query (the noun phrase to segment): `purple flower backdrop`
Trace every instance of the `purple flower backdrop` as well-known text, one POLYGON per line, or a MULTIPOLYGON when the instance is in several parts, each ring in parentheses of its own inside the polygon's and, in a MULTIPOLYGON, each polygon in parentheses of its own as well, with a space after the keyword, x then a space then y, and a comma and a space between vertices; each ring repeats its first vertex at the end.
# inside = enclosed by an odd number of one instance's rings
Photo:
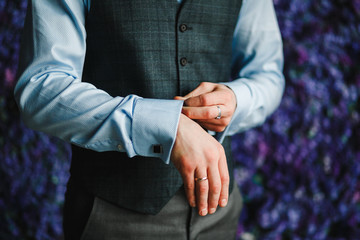
MULTIPOLYGON (((262 126, 233 137, 233 150, 236 163, 235 175, 244 197, 244 208, 238 232, 239 239, 249 240, 254 239, 316 239, 360 239, 360 233, 360 70, 360 0, 274 0, 284 42, 286 87, 284 98, 279 108, 262 126)), ((0 0, 0 198, 0 239, 61 239, 61 212, 69 165, 70 153, 69 146, 58 140, 28 129, 21 122, 12 96, 19 53, 20 30, 23 24, 27 0, 0 0)))
POLYGON ((41 240, 60 239, 62 234, 62 206, 64 199, 65 186, 68 176, 70 153, 69 146, 58 140, 33 131, 25 127, 21 121, 12 94, 16 78, 16 71, 19 54, 19 47, 20 33, 24 20, 27 0, 0 0, 0 130, 0 240, 7 240, 34 239, 41 240))

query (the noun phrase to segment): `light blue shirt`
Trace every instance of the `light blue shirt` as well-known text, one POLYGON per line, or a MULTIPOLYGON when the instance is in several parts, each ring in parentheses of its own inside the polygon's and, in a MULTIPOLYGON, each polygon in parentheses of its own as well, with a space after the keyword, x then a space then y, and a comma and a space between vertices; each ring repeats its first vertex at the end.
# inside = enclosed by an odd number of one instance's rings
MULTIPOLYGON (((46 1, 34 0, 29 2, 29 8, 24 30, 19 69, 19 80, 15 90, 15 95, 24 121, 29 127, 58 137, 79 146, 97 151, 115 151, 126 152, 130 158, 136 155, 158 157, 168 164, 176 136, 177 128, 183 102, 175 100, 149 99, 134 95, 113 97, 89 83, 81 81, 86 48, 85 14, 90 8, 90 0, 81 0, 46 1), (163 146, 163 153, 153 153, 152 146, 159 144, 163 146)), ((234 91, 237 99, 237 107, 231 122, 224 132, 216 135, 220 143, 225 135, 232 135, 263 123, 266 117, 273 112, 280 102, 284 87, 282 42, 276 18, 272 0, 244 0, 233 38, 233 65, 236 70, 238 78, 226 84, 234 91)))

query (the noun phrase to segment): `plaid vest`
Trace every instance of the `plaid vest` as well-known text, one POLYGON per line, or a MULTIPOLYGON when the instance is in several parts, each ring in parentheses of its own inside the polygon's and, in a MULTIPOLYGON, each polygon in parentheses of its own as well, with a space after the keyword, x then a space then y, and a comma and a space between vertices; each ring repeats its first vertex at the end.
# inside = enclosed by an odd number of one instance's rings
MULTIPOLYGON (((233 35, 241 5, 241 0, 183 0, 182 5, 173 0, 91 0, 91 9, 86 18, 87 48, 83 74, 83 80, 91 83, 113 96, 123 96, 134 94, 149 98, 171 99, 177 95, 185 95, 194 89, 203 81, 214 82, 229 81, 231 72, 231 48, 233 35)), ((125 153, 115 152, 96 152, 74 146, 71 167, 71 179, 95 195, 121 207, 144 213, 157 214, 183 184, 180 175, 172 163, 166 165, 160 159, 139 156, 129 159, 125 153)), ((233 180, 230 140, 226 138, 223 144, 226 152, 231 179, 230 188, 233 180)))

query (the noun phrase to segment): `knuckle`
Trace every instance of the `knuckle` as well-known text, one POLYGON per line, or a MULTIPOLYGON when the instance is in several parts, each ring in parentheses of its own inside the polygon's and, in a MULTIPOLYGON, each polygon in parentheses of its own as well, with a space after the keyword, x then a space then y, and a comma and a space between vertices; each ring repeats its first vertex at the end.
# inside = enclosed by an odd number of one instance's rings
POLYGON ((212 156, 213 157, 209 157, 207 160, 207 162, 208 168, 212 168, 216 166, 217 166, 217 159, 216 158, 212 156))
POLYGON ((220 183, 214 183, 212 187, 211 186, 211 190, 212 194, 216 194, 216 195, 220 193, 221 191, 221 187, 222 187, 220 183))
POLYGON ((185 171, 186 167, 187 169, 188 164, 186 164, 187 162, 187 158, 184 156, 180 156, 179 159, 178 163, 177 161, 176 164, 177 165, 179 170, 184 171, 185 171))
POLYGON ((182 169, 183 169, 184 173, 191 174, 194 170, 194 166, 191 164, 185 164, 182 169))
POLYGON ((204 105, 204 95, 200 95, 199 98, 200 104, 203 105, 204 105))
POLYGON ((206 87, 208 83, 206 82, 202 82, 198 85, 201 87, 206 87))
POLYGON ((206 106, 208 104, 209 100, 210 99, 206 96, 208 95, 203 94, 205 95, 201 95, 199 96, 200 102, 203 106, 206 106))
POLYGON ((230 179, 229 180, 229 175, 227 174, 222 176, 221 177, 221 182, 226 185, 228 184, 230 179))
POLYGON ((200 185, 199 188, 199 193, 202 194, 207 194, 208 192, 208 186, 204 184, 202 185, 200 185))
POLYGON ((206 119, 212 119, 212 115, 211 111, 206 111, 205 114, 204 114, 206 119))
POLYGON ((195 189, 194 184, 190 183, 186 183, 185 185, 184 183, 184 187, 186 191, 193 191, 195 189))
POLYGON ((183 154, 178 157, 179 161, 181 164, 186 163, 188 158, 187 157, 187 156, 183 154))
POLYGON ((218 160, 218 152, 217 152, 212 149, 210 150, 209 151, 209 157, 207 159, 207 163, 210 165, 216 164, 217 166, 218 160))

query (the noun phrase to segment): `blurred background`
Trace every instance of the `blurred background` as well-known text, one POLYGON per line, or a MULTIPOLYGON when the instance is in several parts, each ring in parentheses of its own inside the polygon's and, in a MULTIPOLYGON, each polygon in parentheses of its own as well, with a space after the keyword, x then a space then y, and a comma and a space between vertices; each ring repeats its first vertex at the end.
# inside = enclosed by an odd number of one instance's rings
MULTIPOLYGON (((294 240, 298 239, 321 240, 360 239, 360 55, 360 0, 274 0, 284 43, 286 88, 282 102, 278 110, 268 119, 264 125, 233 137, 233 151, 236 163, 235 176, 244 198, 244 208, 238 228, 238 239, 248 240, 257 239, 294 240)), ((23 25, 27 0, 0 0, 0 240, 25 239, 62 239, 62 210, 71 152, 68 144, 26 128, 20 119, 12 94, 15 83, 19 49, 20 33, 23 25)))

